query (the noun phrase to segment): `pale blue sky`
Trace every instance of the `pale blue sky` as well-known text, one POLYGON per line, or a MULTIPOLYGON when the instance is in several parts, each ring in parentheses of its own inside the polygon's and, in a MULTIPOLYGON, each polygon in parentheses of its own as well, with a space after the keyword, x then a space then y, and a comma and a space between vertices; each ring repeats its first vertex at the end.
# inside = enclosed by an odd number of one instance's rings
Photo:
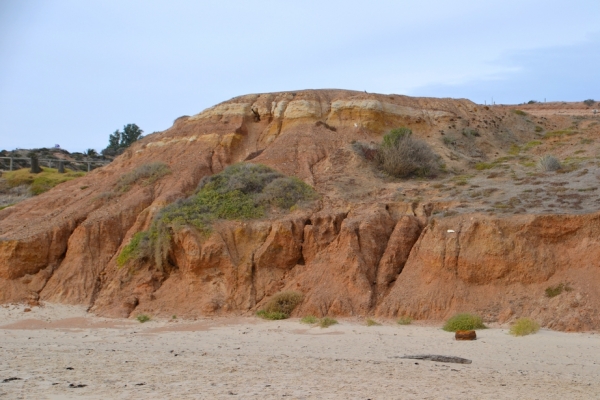
POLYGON ((241 94, 302 89, 337 88, 423 96, 468 98, 476 102, 519 103, 531 100, 553 100, 576 101, 592 98, 600 100, 600 0, 489 0, 325 1, 249 1, 55 0, 0 0, 0 149, 48 147, 57 143, 71 151, 105 148, 109 134, 129 123, 136 123, 147 133, 167 129, 178 116, 195 114, 215 104, 241 94))

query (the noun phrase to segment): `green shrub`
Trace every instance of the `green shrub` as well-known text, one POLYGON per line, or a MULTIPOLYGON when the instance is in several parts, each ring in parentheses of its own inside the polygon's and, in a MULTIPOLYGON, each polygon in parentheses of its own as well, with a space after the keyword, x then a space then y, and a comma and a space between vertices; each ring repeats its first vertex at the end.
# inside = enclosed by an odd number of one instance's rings
POLYGON ((527 113, 521 110, 518 110, 516 109, 511 111, 517 115, 522 116, 526 116, 527 114, 527 113))
POLYGON ((149 236, 148 232, 144 231, 135 234, 127 245, 123 248, 116 261, 118 266, 122 267, 128 262, 133 259, 140 258, 148 254, 149 248, 149 236))
POLYGON ((140 183, 145 186, 152 184, 164 176, 170 173, 169 167, 164 162, 154 162, 150 163, 144 164, 131 171, 126 173, 118 180, 116 190, 119 192, 126 192, 131 189, 132 185, 140 183))
POLYGON ((303 317, 300 322, 306 324, 314 324, 318 322, 318 320, 315 316, 311 315, 309 315, 304 317, 303 317))
POLYGON ((486 329, 486 327, 483 323, 482 318, 476 315, 471 314, 467 313, 460 313, 455 315, 446 321, 445 325, 443 326, 443 330, 450 332, 455 332, 459 330, 467 330, 486 329))
POLYGON ((138 314, 136 317, 136 318, 140 323, 144 323, 151 320, 151 317, 145 314, 138 314))
MULTIPOLYGON (((313 200, 318 196, 311 187, 298 179, 288 177, 266 166, 257 164, 237 164, 227 168, 220 173, 201 180, 197 192, 186 199, 179 200, 163 208, 157 215, 146 234, 149 240, 149 245, 138 252, 134 251, 138 245, 133 242, 130 252, 139 257, 151 256, 155 265, 160 269, 166 259, 174 232, 185 227, 193 227, 205 235, 210 234, 212 222, 218 219, 226 219, 231 220, 261 218, 266 214, 266 210, 271 207, 288 209, 303 201, 313 200)), ((132 258, 123 256, 127 260, 132 258)))
POLYGON ((271 312, 263 310, 258 310, 260 311, 257 311, 256 315, 264 319, 273 320, 279 320, 286 319, 290 316, 284 313, 280 312, 271 312))
POLYGON ((267 312, 279 312, 285 314, 287 319, 297 305, 301 303, 303 296, 301 293, 293 291, 284 291, 276 294, 271 297, 271 298, 266 304, 263 310, 267 312))
POLYGON ((278 178, 269 183, 258 197, 259 201, 266 204, 271 204, 283 209, 288 209, 303 200, 315 198, 315 193, 311 187, 296 177, 287 178, 286 176, 281 178, 278 178))
POLYGON ((588 100, 584 100, 583 102, 586 106, 591 107, 593 104, 594 106, 595 100, 591 99, 586 99, 588 100))
POLYGON ((426 142, 413 138, 411 129, 406 128, 399 128, 391 131, 384 136, 379 150, 377 156, 377 160, 381 169, 393 177, 404 178, 413 175, 424 177, 435 173, 439 167, 438 156, 434 153, 426 142))
POLYGON ((544 155, 539 159, 538 164, 540 168, 544 171, 556 171, 561 169, 562 168, 561 164, 557 158, 551 155, 544 155))
POLYGON ((411 324, 413 320, 411 317, 407 316, 401 316, 397 321, 398 324, 401 325, 409 325, 411 324))
POLYGON ((319 326, 322 328, 326 328, 333 325, 338 324, 338 321, 332 318, 328 317, 324 317, 319 320, 319 326))
POLYGON ((570 286, 561 283, 555 286, 550 286, 545 289, 545 293, 546 297, 551 298, 557 296, 563 292, 564 291, 569 292, 573 290, 570 286))
POLYGON ((366 325, 369 326, 380 326, 381 324, 374 320, 370 318, 367 318, 366 321, 366 325))
POLYGON ((540 330, 540 325, 532 319, 526 318, 518 318, 515 322, 510 328, 510 333, 515 336, 523 336, 536 333, 540 330))

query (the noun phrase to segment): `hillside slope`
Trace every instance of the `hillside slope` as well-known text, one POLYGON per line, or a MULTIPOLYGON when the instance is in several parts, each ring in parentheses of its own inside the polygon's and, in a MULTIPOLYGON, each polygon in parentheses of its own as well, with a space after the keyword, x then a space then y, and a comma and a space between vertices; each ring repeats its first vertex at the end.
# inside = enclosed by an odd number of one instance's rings
POLYGON ((541 104, 522 107, 482 106, 466 100, 418 98, 337 90, 309 90, 236 97, 193 116, 178 118, 170 129, 141 139, 109 165, 0 212, 0 302, 45 301, 86 305, 102 316, 124 316, 142 312, 179 316, 253 312, 273 294, 284 289, 298 290, 306 295, 296 314, 408 316, 419 319, 441 319, 457 311, 480 311, 488 321, 502 321, 531 315, 548 327, 564 330, 600 329, 600 243, 597 187, 600 176, 598 166, 599 119, 583 104, 569 104, 570 113, 548 112, 541 104), (150 264, 118 268, 115 258, 136 232, 147 229, 160 208, 193 193, 201 179, 238 162, 260 163, 303 180, 320 193, 320 199, 304 207, 257 220, 219 221, 208 239, 191 227, 174 232, 170 245, 168 267, 159 269, 150 264), (379 142, 386 131, 405 125, 434 149, 445 165, 445 172, 432 179, 397 180, 382 174, 361 150, 379 142), (135 180, 123 190, 123 176, 131 178, 156 161, 164 163, 171 172, 152 181, 135 180), (536 167, 537 157, 551 152, 560 158, 564 167, 559 173, 540 172, 536 167), (572 289, 552 298, 545 297, 545 287, 562 284, 572 289))

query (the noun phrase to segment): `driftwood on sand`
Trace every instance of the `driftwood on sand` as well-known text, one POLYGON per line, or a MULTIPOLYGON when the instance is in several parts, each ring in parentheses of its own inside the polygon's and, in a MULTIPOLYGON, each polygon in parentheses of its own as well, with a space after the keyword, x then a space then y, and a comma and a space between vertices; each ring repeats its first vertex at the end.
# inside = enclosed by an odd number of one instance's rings
POLYGON ((453 363, 467 364, 471 364, 472 360, 467 359, 458 357, 451 356, 435 355, 409 355, 405 356, 397 356, 393 358, 409 359, 422 360, 426 360, 438 362, 453 363))

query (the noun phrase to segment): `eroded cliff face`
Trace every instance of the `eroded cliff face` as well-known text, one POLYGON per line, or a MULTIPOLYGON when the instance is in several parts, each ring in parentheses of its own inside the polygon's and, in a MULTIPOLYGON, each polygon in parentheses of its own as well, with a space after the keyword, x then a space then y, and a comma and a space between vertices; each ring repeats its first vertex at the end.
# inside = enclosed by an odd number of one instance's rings
MULTIPOLYGON (((333 90, 241 96, 192 116, 179 118, 169 130, 143 138, 109 166, 94 171, 83 178, 60 185, 46 193, 0 212, 0 302, 45 301, 87 305, 100 315, 122 317, 141 312, 186 316, 253 312, 274 293, 288 288, 304 293, 304 301, 295 314, 409 316, 418 319, 440 319, 458 311, 480 311, 490 322, 531 315, 550 328, 565 330, 599 329, 600 234, 599 214, 567 215, 492 216, 474 212, 443 218, 439 212, 453 205, 420 198, 399 198, 398 184, 378 175, 375 169, 352 149, 353 141, 379 142, 384 132, 398 126, 409 126, 439 154, 449 168, 457 168, 502 152, 508 136, 498 121, 482 129, 477 143, 450 151, 439 138, 449 124, 464 124, 475 116, 495 121, 515 119, 509 111, 484 109, 466 100, 409 98, 333 90), (167 204, 191 194, 202 177, 222 171, 228 165, 245 160, 265 164, 314 186, 321 199, 301 209, 259 220, 218 222, 208 238, 191 228, 182 229, 173 237, 168 265, 160 270, 148 264, 134 262, 119 269, 115 258, 135 233, 148 228, 157 211, 167 204), (137 184, 124 194, 116 189, 120 176, 155 160, 166 163, 172 172, 151 185, 137 184), (551 299, 544 296, 546 286, 565 283, 574 289, 551 299)), ((533 129, 512 129, 509 140, 525 142, 535 137, 533 129)))

